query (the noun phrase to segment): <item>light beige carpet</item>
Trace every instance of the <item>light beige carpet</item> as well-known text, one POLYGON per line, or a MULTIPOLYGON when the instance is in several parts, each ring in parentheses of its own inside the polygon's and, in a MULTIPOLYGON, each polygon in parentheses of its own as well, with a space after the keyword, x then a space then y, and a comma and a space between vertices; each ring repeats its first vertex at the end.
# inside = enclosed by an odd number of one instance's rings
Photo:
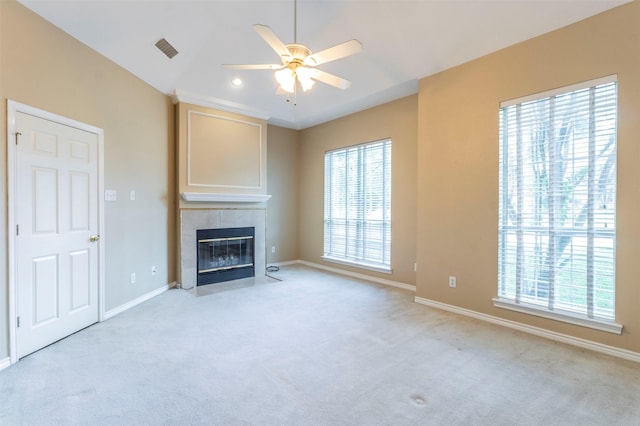
POLYGON ((229 285, 198 297, 184 290, 173 290, 42 350, 0 372, 0 425, 640 425, 640 365, 577 349, 413 303, 413 293, 350 279, 300 266, 289 266, 274 274, 283 280, 251 285, 229 285))

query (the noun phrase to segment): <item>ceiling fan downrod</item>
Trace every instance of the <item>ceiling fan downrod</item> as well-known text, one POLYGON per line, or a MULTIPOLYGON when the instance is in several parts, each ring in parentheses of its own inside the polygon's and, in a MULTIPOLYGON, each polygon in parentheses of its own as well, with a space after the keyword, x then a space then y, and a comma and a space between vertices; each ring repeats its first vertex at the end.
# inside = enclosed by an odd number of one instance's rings
POLYGON ((297 0, 294 0, 294 40, 294 44, 297 44, 297 0))

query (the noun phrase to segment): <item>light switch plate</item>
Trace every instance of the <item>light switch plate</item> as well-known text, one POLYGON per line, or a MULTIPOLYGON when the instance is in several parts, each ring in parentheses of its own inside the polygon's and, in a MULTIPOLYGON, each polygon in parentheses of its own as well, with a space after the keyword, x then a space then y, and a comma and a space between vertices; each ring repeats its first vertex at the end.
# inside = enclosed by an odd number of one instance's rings
POLYGON ((116 201, 117 199, 117 191, 115 190, 105 190, 104 197, 105 197, 105 201, 116 201))

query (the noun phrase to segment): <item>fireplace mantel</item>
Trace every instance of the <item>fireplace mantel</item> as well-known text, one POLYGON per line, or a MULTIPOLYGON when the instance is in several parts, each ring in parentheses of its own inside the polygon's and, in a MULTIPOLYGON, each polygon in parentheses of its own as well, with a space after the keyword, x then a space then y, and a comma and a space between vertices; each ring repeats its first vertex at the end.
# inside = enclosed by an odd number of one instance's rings
POLYGON ((182 192, 181 195, 184 201, 191 202, 212 202, 235 203, 259 203, 268 201, 271 197, 271 195, 257 194, 244 194, 222 193, 209 193, 187 192, 182 192))

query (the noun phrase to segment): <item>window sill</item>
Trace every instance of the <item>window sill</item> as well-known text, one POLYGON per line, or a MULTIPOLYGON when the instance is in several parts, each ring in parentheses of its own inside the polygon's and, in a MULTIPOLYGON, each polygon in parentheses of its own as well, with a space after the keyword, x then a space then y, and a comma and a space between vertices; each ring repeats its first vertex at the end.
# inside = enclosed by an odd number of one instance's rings
POLYGON ((389 267, 385 267, 355 262, 327 256, 321 256, 322 260, 329 262, 340 264, 353 267, 359 268, 381 273, 392 274, 392 269, 389 267))
POLYGON ((614 322, 608 322, 584 317, 576 314, 566 313, 560 313, 555 311, 551 311, 535 305, 520 303, 516 303, 509 300, 495 298, 492 299, 494 307, 500 308, 554 320, 584 327, 590 328, 615 334, 621 334, 623 326, 614 322))

